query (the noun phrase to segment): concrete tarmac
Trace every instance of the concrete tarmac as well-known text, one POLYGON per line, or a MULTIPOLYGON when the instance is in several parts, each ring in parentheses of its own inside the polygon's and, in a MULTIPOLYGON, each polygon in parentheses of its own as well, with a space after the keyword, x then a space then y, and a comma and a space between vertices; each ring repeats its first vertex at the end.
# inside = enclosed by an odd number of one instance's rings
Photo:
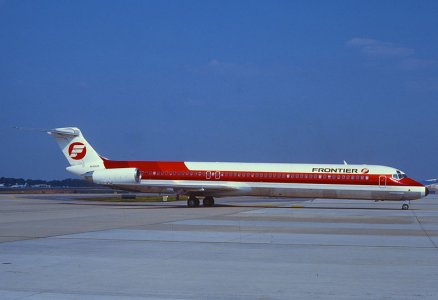
POLYGON ((0 299, 259 299, 438 299, 438 196, 434 195, 411 203, 411 210, 401 211, 401 202, 378 202, 347 200, 319 200, 304 202, 237 198, 217 199, 218 206, 210 208, 186 208, 184 202, 155 203, 104 203, 76 200, 75 196, 57 195, 0 195, 0 299))

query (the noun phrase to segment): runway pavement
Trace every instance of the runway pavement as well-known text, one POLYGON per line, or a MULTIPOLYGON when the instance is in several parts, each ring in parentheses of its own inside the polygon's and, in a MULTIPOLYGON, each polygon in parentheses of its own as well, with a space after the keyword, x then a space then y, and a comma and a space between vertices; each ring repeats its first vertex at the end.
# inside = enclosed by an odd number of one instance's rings
POLYGON ((298 202, 261 199, 233 198, 217 200, 218 206, 210 208, 186 208, 184 202, 153 203, 103 203, 77 200, 73 196, 59 195, 0 195, 0 299, 270 299, 438 299, 438 198, 436 194, 412 203, 409 211, 400 210, 401 203, 346 200, 317 200, 310 202, 298 202))

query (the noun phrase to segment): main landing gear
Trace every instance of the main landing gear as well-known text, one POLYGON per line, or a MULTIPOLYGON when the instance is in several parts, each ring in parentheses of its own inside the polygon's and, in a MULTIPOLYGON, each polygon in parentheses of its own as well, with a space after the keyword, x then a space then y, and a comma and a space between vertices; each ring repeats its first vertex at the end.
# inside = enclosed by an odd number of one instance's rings
POLYGON ((187 201, 187 206, 190 207, 198 207, 200 204, 199 198, 198 200, 195 196, 190 196, 187 201))
MULTIPOLYGON (((200 201, 197 197, 193 196, 189 196, 188 200, 187 201, 187 206, 190 207, 199 207, 200 203, 200 201)), ((208 196, 203 199, 203 206, 205 207, 209 207, 214 206, 214 198, 210 196, 208 196)))
POLYGON ((408 210, 409 208, 410 201, 404 201, 404 204, 402 206, 402 210, 408 210))
POLYGON ((214 206, 214 198, 210 196, 208 196, 204 198, 203 201, 203 206, 206 207, 210 207, 214 206))

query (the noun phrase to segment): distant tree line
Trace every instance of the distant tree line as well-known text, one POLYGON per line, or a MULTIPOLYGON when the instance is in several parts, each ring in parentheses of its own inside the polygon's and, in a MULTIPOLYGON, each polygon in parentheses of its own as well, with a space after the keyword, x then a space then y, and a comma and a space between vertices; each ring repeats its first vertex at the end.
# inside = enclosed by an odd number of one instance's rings
POLYGON ((50 180, 52 181, 40 180, 28 179, 18 178, 14 178, 0 177, 0 185, 5 185, 3 186, 8 187, 16 185, 27 186, 44 185, 48 185, 52 187, 92 187, 97 185, 90 182, 84 180, 78 179, 50 180))

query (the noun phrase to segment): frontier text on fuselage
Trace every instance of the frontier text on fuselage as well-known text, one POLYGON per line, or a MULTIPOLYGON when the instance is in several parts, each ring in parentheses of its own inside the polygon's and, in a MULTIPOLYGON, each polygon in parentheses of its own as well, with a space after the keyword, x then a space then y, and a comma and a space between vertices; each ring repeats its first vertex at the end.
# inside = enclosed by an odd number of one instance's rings
POLYGON ((344 168, 312 168, 312 172, 325 173, 346 173, 350 174, 354 173, 358 173, 358 169, 344 168))

